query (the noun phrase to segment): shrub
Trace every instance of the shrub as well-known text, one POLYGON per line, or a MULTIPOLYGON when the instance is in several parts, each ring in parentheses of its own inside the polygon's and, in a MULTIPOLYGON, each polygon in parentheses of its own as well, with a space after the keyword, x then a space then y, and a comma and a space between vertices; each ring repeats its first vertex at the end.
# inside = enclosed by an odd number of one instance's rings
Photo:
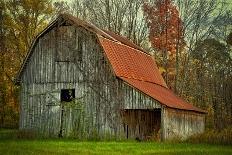
POLYGON ((207 130, 203 133, 201 134, 197 134, 193 135, 186 140, 187 142, 196 143, 201 143, 218 144, 227 144, 231 145, 232 143, 232 127, 230 127, 220 130, 211 129, 207 130))

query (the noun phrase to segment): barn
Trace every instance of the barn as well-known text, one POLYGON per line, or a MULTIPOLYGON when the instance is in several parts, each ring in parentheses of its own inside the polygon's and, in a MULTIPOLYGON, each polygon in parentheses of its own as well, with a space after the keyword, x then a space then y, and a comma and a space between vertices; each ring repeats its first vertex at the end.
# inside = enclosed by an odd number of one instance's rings
POLYGON ((143 140, 155 138, 160 138, 164 140, 179 137, 184 139, 193 134, 204 132, 205 124, 205 111, 198 108, 178 97, 168 88, 161 75, 153 58, 141 48, 125 38, 108 31, 100 29, 92 24, 88 23, 68 14, 61 14, 40 33, 35 39, 21 67, 16 79, 17 83, 20 87, 20 130, 29 130, 45 137, 72 137, 80 139, 139 139, 143 140))

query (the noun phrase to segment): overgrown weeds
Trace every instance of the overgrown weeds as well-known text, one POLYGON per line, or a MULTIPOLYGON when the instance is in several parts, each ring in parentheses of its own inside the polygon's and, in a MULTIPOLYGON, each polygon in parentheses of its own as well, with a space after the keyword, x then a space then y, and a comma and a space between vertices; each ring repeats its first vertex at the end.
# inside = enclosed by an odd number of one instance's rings
POLYGON ((214 144, 218 144, 231 145, 232 143, 232 127, 229 127, 221 130, 209 129, 204 132, 205 133, 193 135, 186 140, 186 142, 195 143, 203 143, 214 144))

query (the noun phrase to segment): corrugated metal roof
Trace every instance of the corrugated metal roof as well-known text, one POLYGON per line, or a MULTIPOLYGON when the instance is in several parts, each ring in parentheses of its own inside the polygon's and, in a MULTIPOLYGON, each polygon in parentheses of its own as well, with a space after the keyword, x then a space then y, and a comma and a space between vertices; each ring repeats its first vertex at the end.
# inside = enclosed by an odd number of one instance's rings
POLYGON ((169 89, 167 87, 161 75, 155 62, 150 55, 138 50, 123 44, 116 42, 100 37, 99 38, 100 42, 112 66, 116 76, 123 80, 128 84, 149 96, 158 101, 162 104, 168 107, 173 108, 193 111, 205 113, 205 111, 195 107, 191 104, 186 102, 182 99, 176 95, 169 89))
POLYGON ((155 83, 164 87, 167 87, 166 84, 163 79, 154 60, 153 60, 151 56, 143 52, 118 42, 116 42, 100 37, 99 38, 100 42, 111 64, 116 75, 120 77, 125 77, 139 80, 143 81, 147 81, 153 83, 155 83))

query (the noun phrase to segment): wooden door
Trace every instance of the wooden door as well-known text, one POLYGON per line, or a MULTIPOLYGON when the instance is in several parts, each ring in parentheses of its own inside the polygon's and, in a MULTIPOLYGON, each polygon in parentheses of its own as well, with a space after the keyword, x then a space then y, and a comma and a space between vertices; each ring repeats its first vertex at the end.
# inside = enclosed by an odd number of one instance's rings
POLYGON ((122 111, 122 117, 124 125, 124 130, 125 134, 128 139, 137 139, 144 140, 152 138, 157 135, 160 129, 161 117, 161 110, 159 109, 127 109, 122 111))

